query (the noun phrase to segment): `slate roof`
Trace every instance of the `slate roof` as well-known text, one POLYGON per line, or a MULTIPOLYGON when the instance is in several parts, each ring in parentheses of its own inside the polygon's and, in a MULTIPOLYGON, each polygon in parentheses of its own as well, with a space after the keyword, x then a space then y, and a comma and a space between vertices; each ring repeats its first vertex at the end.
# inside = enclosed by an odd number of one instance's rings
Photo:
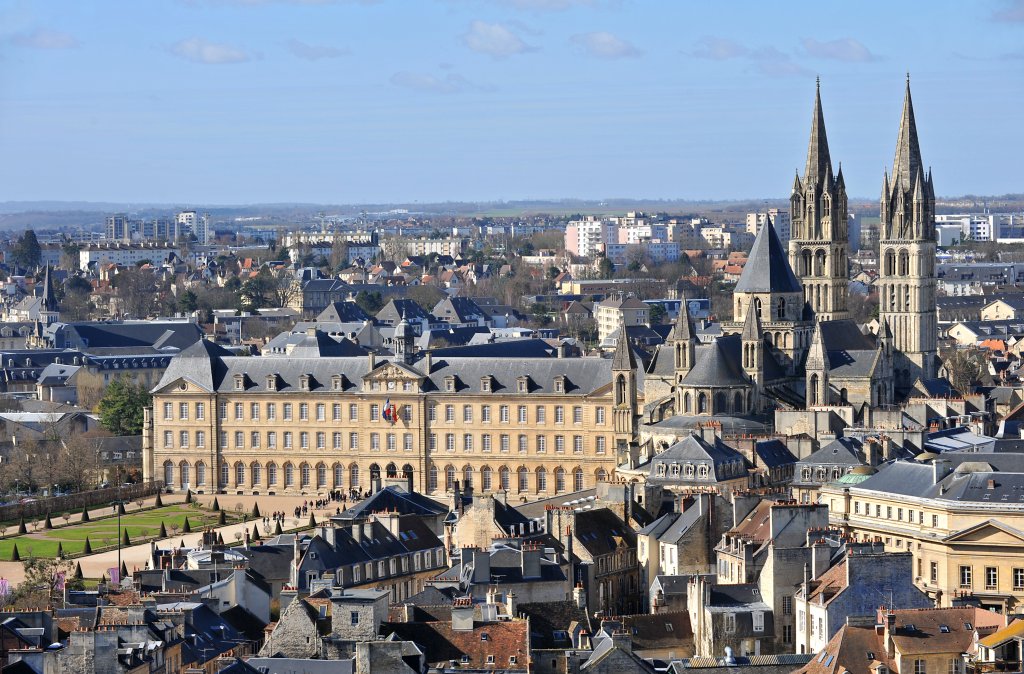
POLYGON ((770 218, 757 234, 740 278, 735 287, 735 292, 754 293, 802 293, 803 289, 790 267, 787 254, 780 241, 770 218))
POLYGON ((857 466, 863 464, 858 454, 861 442, 853 438, 836 438, 808 456, 798 461, 798 466, 811 465, 822 465, 857 466))
POLYGON ((713 443, 708 441, 697 435, 689 435, 650 459, 648 481, 660 483, 692 479, 681 476, 672 476, 667 468, 664 475, 657 475, 657 467, 660 463, 665 465, 690 463, 697 464, 711 464, 712 469, 707 479, 721 479, 726 476, 725 466, 740 465, 746 467, 746 460, 741 453, 724 443, 720 438, 716 437, 713 443))
POLYGON ((418 304, 414 301, 410 299, 400 298, 394 298, 387 303, 376 315, 376 320, 389 324, 396 324, 403 318, 408 321, 412 321, 431 320, 433 317, 418 304))
POLYGON ((84 351, 100 348, 123 347, 151 347, 155 349, 184 349, 202 339, 202 330, 196 323, 176 321, 172 322, 149 321, 131 322, 132 323, 98 322, 67 323, 57 329, 54 340, 55 346, 63 346, 67 344, 81 344, 84 351))
POLYGON ((372 319, 355 301, 331 302, 316 318, 316 322, 344 323, 349 322, 364 322, 372 319))
POLYGON ((796 463, 797 459, 783 442, 777 439, 757 441, 754 448, 754 452, 758 457, 761 464, 768 468, 774 468, 796 463))
POLYGON ((851 489, 858 489, 942 500, 977 502, 997 508, 999 503, 1024 503, 1024 455, 1009 453, 953 453, 942 454, 942 459, 949 461, 956 468, 936 485, 932 465, 903 460, 880 466, 878 472, 851 489), (989 479, 995 481, 991 489, 988 484, 989 479))
POLYGON ((721 387, 749 385, 749 381, 741 367, 741 356, 742 340, 740 335, 733 334, 720 337, 709 344, 698 345, 694 367, 687 373, 682 382, 683 386, 721 387))
POLYGON ((636 536, 633 530, 627 525, 612 511, 606 508, 576 512, 574 537, 584 549, 594 558, 600 555, 608 554, 617 550, 620 543, 631 549, 636 549, 636 536))
POLYGON ((332 517, 332 520, 348 521, 356 519, 366 519, 371 513, 382 512, 397 512, 403 515, 418 515, 428 517, 435 517, 447 513, 449 508, 435 500, 416 492, 411 493, 393 485, 386 487, 343 512, 340 516, 332 517))

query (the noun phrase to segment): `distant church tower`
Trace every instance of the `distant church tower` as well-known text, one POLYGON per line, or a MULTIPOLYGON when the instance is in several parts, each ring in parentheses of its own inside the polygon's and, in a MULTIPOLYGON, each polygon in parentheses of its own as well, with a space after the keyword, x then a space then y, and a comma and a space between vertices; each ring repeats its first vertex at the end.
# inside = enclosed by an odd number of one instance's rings
POLYGON ((887 173, 884 178, 880 212, 880 276, 880 317, 888 326, 893 337, 895 379, 897 388, 910 388, 918 378, 932 378, 936 376, 937 327, 935 265, 936 248, 934 223, 935 198, 931 172, 926 175, 921 158, 908 76, 904 103, 891 179, 887 173))
POLYGON ((841 165, 837 175, 833 175, 821 104, 819 83, 815 98, 807 160, 803 180, 796 176, 791 197, 791 237, 789 245, 790 265, 802 283, 806 302, 810 305, 818 320, 837 320, 849 318, 847 307, 848 279, 848 221, 847 198, 841 165))

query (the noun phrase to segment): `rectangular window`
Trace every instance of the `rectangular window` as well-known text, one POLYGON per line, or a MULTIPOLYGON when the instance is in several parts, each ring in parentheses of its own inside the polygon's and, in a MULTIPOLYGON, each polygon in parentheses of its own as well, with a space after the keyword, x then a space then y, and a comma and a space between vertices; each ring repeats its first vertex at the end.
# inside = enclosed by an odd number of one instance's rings
POLYGON ((972 567, 967 565, 963 565, 959 567, 959 572, 960 588, 971 588, 972 584, 972 567))
MULTIPOLYGON (((542 424, 546 423, 546 408, 542 406, 536 406, 535 417, 536 415, 536 424, 542 424)), ((522 423, 526 423, 525 414, 522 419, 522 423)))
POLYGON ((499 408, 499 421, 506 424, 510 422, 509 405, 501 405, 499 408))
POLYGON ((276 403, 267 403, 266 409, 267 415, 267 420, 276 420, 276 403))
POLYGON ((428 420, 432 422, 437 422, 437 405, 431 404, 428 408, 428 420))
POLYGON ((726 633, 734 633, 736 629, 736 619, 735 614, 731 613, 725 613, 724 616, 724 629, 726 633))
POLYGON ((227 409, 227 402, 219 402, 219 417, 221 420, 225 420, 228 418, 227 409))
POLYGON ((601 425, 605 424, 605 407, 600 407, 595 409, 595 419, 597 424, 601 425))
POLYGON ((403 436, 403 451, 410 452, 414 450, 414 438, 413 434, 409 433, 405 433, 403 436))
POLYGON ((564 436, 560 435, 555 435, 555 453, 564 453, 565 447, 564 436))
POLYGON ((923 659, 914 659, 914 674, 927 674, 926 669, 926 661, 923 659))
POLYGON ((527 407, 524 405, 520 405, 518 408, 518 423, 523 424, 527 423, 527 407))
POLYGON ((326 448, 326 432, 317 432, 316 440, 317 442, 317 449, 322 450, 326 448))
POLYGON ((260 404, 255 402, 250 404, 250 418, 254 421, 259 420, 260 416, 260 404))
POLYGON ((858 501, 854 501, 854 513, 856 514, 860 514, 860 502, 858 501))
POLYGON ((205 431, 196 431, 196 447, 201 448, 205 448, 205 431))
POLYGON ((993 590, 997 589, 998 583, 998 575, 997 568, 989 566, 990 567, 985 567, 985 582, 986 590, 993 590))
POLYGON ((187 420, 189 417, 188 409, 189 407, 188 403, 179 403, 179 418, 182 420, 187 420))
POLYGON ((598 436, 596 439, 596 453, 602 455, 606 453, 606 438, 603 436, 598 436))
POLYGON ((937 529, 938 525, 938 515, 934 514, 932 516, 932 527, 937 529))
POLYGON ((395 433, 388 433, 386 436, 386 447, 387 451, 396 451, 397 447, 397 441, 395 433))
POLYGON ((307 403, 300 403, 299 408, 299 417, 300 421, 307 421, 309 418, 309 407, 307 403))
POLYGON ((565 420, 564 417, 564 407, 560 405, 555 407, 555 424, 563 424, 565 420))
POLYGON ((379 433, 374 432, 370 434, 370 449, 375 451, 380 449, 380 444, 379 433))
POLYGON ((288 421, 292 420, 292 403, 284 403, 283 408, 283 420, 288 421))
POLYGON ((752 612, 753 632, 764 632, 764 614, 761 610, 752 612))
POLYGON ((428 451, 437 451, 437 436, 434 432, 428 435, 428 451))
POLYGON ((468 405, 463 405, 463 423, 471 423, 473 419, 472 406, 468 405))
POLYGON ((235 403, 234 408, 234 416, 235 420, 243 420, 244 416, 244 407, 243 403, 235 403))
POLYGON ((938 572, 938 565, 936 561, 932 561, 930 564, 930 582, 933 584, 937 584, 938 572))
POLYGON ((235 431, 234 444, 235 448, 242 448, 244 445, 244 433, 241 431, 235 431))
POLYGON ((293 439, 292 432, 286 431, 283 435, 284 448, 288 449, 292 448, 293 444, 293 439))
POLYGON ((228 439, 229 435, 227 431, 221 431, 219 435, 219 440, 220 448, 225 449, 228 447, 228 439))
POLYGON ((318 403, 316 406, 316 421, 326 421, 326 406, 322 403, 318 403))
POLYGON ((536 438, 536 450, 538 454, 546 453, 546 436, 542 435, 538 435, 536 438))
POLYGON ((464 438, 463 442, 464 448, 464 452, 473 452, 473 436, 470 434, 464 434, 464 438))
POLYGON ((492 439, 490 434, 483 434, 482 437, 481 450, 485 453, 490 453, 492 448, 492 439))
POLYGON ((173 448, 173 431, 164 431, 164 448, 173 448))
POLYGON ((342 408, 340 403, 336 403, 332 405, 332 417, 333 421, 338 422, 342 421, 342 408))
POLYGON ((375 422, 379 420, 379 414, 380 408, 379 404, 370 404, 370 420, 375 422))
POLYGON ((349 406, 349 421, 358 421, 358 405, 352 402, 349 406))
POLYGON ((792 615, 793 611, 793 597, 790 595, 784 595, 782 599, 782 607, 783 615, 788 616, 792 615))
POLYGON ((794 634, 792 625, 782 625, 782 640, 784 644, 793 644, 793 634, 794 634))
POLYGON ((273 431, 267 433, 268 448, 273 449, 277 447, 277 433, 273 431))
POLYGON ((173 420, 173 404, 169 402, 165 402, 163 406, 164 414, 164 420, 173 420))
POLYGON ((583 436, 579 435, 575 435, 573 438, 573 452, 577 454, 582 454, 584 451, 584 445, 583 436))
POLYGON ((450 423, 455 421, 455 409, 454 405, 445 405, 445 421, 450 423))
POLYGON ((349 432, 349 450, 357 450, 359 443, 359 434, 356 432, 349 432))
POLYGON ((257 431, 251 431, 250 434, 250 447, 257 450, 260 446, 260 433, 257 431))
POLYGON ((491 423, 491 405, 483 405, 481 409, 481 421, 484 423, 491 423))
POLYGON ((527 436, 522 434, 518 436, 518 452, 523 454, 527 453, 527 444, 528 446, 527 436))
POLYGON ((413 417, 412 410, 412 405, 404 405, 402 408, 402 419, 406 422, 411 422, 413 417))
POLYGON ((301 449, 309 449, 309 436, 308 432, 300 432, 300 445, 301 449))
POLYGON ((205 403, 201 402, 196 402, 196 420, 205 420, 205 403))
POLYGON ((1012 574, 1014 590, 1024 590, 1024 568, 1017 567, 1012 569, 1012 574))
POLYGON ((447 433, 445 437, 445 450, 451 452, 455 451, 455 434, 451 433, 447 433))

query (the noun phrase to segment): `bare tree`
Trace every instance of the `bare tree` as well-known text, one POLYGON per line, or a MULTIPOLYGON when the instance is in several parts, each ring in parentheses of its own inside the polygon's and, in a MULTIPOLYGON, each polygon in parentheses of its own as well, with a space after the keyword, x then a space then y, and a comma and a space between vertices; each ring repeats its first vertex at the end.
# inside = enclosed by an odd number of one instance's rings
POLYGON ((126 315, 136 318, 145 318, 151 315, 156 299, 156 278, 150 271, 141 269, 127 269, 116 275, 113 282, 122 310, 126 315))

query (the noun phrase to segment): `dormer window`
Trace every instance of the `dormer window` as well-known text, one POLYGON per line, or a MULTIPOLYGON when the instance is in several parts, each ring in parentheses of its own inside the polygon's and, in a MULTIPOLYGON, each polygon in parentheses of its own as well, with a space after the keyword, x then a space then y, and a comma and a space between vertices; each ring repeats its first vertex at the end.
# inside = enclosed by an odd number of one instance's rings
POLYGON ((529 393, 529 378, 526 376, 521 376, 517 378, 517 393, 529 393))
POLYGON ((331 386, 333 391, 342 391, 344 387, 344 381, 342 375, 332 375, 332 382, 331 386))
POLYGON ((278 387, 278 374, 272 374, 267 376, 266 381, 266 387, 268 391, 277 391, 278 387))
POLYGON ((665 474, 666 469, 665 468, 665 464, 660 462, 657 466, 657 471, 656 469, 657 475, 662 478, 665 474))
POLYGON ((246 374, 236 374, 234 377, 234 390, 241 391, 245 389, 245 382, 246 374))
POLYGON ((486 393, 492 392, 492 386, 493 378, 491 375, 487 375, 481 378, 480 387, 481 391, 486 393))
POLYGON ((453 375, 449 375, 444 378, 444 384, 446 392, 455 392, 455 378, 453 375))
POLYGON ((300 389, 304 391, 310 391, 310 385, 311 375, 307 374, 304 374, 299 377, 300 383, 300 389))
POLYGON ((553 384, 555 393, 565 393, 565 376, 555 376, 553 384))

